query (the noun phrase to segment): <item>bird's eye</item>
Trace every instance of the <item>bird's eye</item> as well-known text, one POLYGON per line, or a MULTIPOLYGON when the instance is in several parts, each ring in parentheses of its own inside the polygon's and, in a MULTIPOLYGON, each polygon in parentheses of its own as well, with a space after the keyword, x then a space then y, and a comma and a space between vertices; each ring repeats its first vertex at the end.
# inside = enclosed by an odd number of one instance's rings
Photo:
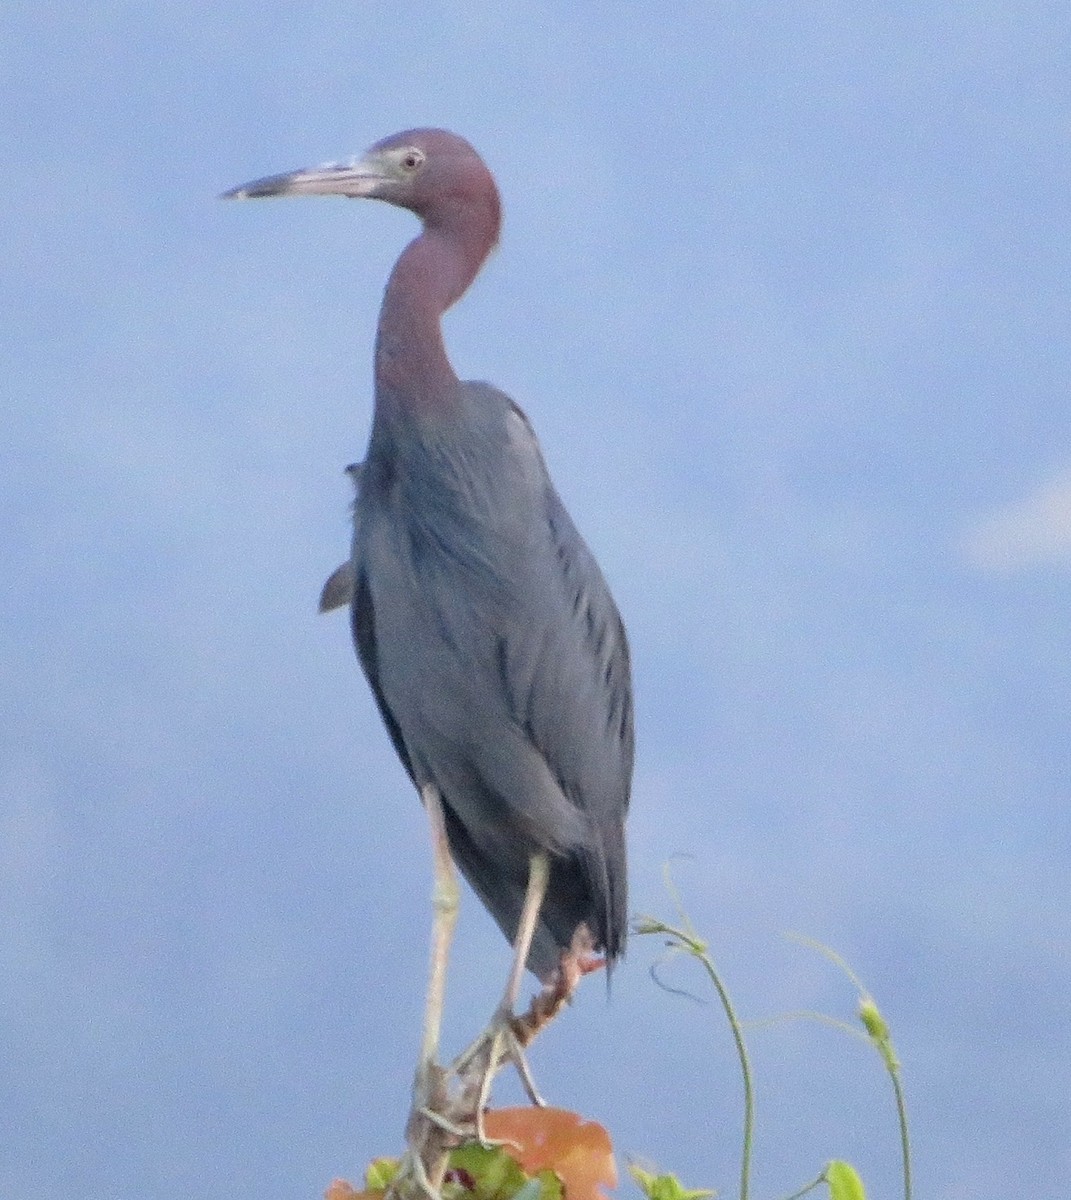
POLYGON ((409 148, 403 155, 401 159, 401 164, 404 170, 412 174, 420 168, 425 160, 425 155, 419 150, 415 148, 409 148))

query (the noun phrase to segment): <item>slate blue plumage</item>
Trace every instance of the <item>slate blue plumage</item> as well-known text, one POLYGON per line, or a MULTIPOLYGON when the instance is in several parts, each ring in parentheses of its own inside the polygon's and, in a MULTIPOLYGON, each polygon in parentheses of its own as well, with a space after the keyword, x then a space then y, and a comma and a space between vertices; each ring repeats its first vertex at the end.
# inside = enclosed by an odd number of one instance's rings
POLYGON ((452 852, 459 866, 510 940, 515 932, 532 852, 549 851, 552 871, 528 965, 542 978, 552 971, 582 920, 611 960, 622 951, 627 926, 623 816, 629 793, 633 731, 627 642, 621 620, 598 567, 555 493, 529 422, 507 396, 485 384, 463 383, 449 400, 450 416, 376 418, 355 509, 353 628, 359 656, 399 755, 416 784, 435 782, 443 798, 452 852))

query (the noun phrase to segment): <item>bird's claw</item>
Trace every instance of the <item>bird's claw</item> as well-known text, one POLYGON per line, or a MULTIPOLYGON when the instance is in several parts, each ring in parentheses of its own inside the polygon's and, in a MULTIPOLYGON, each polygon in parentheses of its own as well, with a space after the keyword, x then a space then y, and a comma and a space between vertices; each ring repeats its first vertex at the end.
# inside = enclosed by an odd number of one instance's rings
POLYGON ((453 1113, 444 1113, 428 1108, 422 1108, 418 1110, 419 1115, 456 1140, 460 1144, 471 1139, 473 1130, 473 1121, 463 1116, 456 1120, 453 1113))
POLYGON ((580 927, 569 949, 563 952, 559 966, 522 1014, 513 1014, 505 998, 485 1030, 446 1068, 429 1058, 421 1062, 414 1081, 412 1106, 406 1130, 407 1149, 398 1172, 388 1191, 389 1200, 441 1200, 441 1189, 450 1150, 474 1139, 486 1148, 503 1144, 487 1136, 484 1116, 495 1076, 508 1061, 515 1066, 532 1105, 544 1106, 523 1049, 569 1003, 582 977, 605 965, 594 953, 593 940, 585 925, 580 927))
POLYGON ((442 1200, 441 1193, 432 1183, 425 1167, 422 1151, 410 1144, 403 1156, 397 1172, 385 1192, 385 1200, 412 1200, 421 1195, 428 1200, 442 1200))
POLYGON ((406 1149, 398 1170, 387 1191, 388 1200, 441 1200, 441 1188, 450 1149, 472 1138, 473 1123, 464 1121, 450 1095, 447 1083, 448 1073, 434 1060, 425 1060, 420 1063, 414 1080, 412 1105, 406 1127, 406 1149))
POLYGON ((515 1026, 516 1017, 508 1010, 499 1009, 485 1031, 455 1059, 448 1072, 459 1081, 461 1110, 474 1125, 477 1139, 484 1146, 495 1145, 487 1136, 484 1124, 484 1116, 494 1078, 505 1062, 512 1062, 533 1105, 544 1107, 546 1102, 539 1093, 523 1050, 524 1043, 515 1026))

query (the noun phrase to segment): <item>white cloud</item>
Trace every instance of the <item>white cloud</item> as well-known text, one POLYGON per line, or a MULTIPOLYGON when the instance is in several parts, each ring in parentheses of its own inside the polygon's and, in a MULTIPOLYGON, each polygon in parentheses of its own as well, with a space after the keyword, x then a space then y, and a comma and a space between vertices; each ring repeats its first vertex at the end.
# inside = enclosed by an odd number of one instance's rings
POLYGON ((976 567, 992 572, 1009 572, 1037 565, 1055 565, 1071 568, 1071 470, 1048 482, 1023 499, 1012 503, 976 521, 966 532, 962 545, 967 560, 976 567))

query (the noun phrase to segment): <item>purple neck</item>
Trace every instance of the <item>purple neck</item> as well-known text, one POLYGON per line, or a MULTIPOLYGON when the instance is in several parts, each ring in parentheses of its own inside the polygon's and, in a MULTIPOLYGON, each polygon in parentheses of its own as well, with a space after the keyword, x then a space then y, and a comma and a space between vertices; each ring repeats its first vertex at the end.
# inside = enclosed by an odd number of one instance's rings
POLYGON ((470 236, 475 232, 429 226, 410 243, 397 262, 388 283, 380 315, 375 354, 376 412, 401 415, 442 410, 456 393, 458 379, 448 359, 441 333, 441 316, 468 288, 493 244, 484 238, 470 236))

